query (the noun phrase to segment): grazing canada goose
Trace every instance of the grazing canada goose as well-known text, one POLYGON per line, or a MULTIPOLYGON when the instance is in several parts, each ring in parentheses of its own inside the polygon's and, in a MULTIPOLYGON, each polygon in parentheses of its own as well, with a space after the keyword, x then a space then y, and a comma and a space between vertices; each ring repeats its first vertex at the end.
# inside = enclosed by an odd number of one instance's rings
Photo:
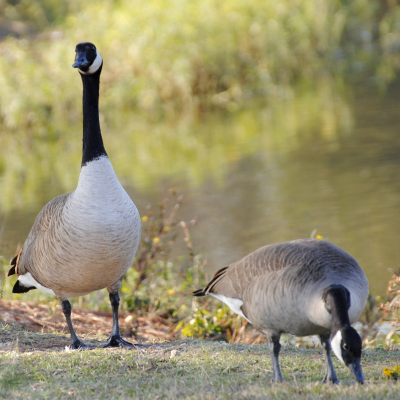
POLYGON ((203 296, 208 294, 220 300, 229 306, 231 310, 245 318, 267 336, 273 365, 273 374, 275 382, 282 380, 278 357, 281 346, 279 342, 282 333, 290 333, 298 336, 319 335, 324 352, 326 371, 324 381, 339 383, 331 360, 331 343, 335 354, 353 373, 358 382, 365 382, 361 366, 361 338, 351 324, 357 321, 366 303, 369 291, 367 278, 355 259, 339 248, 327 242, 314 239, 301 239, 294 241, 266 246, 219 270, 205 288, 193 292, 194 296, 203 296))
POLYGON ((103 64, 102 58, 93 43, 81 43, 76 46, 76 55, 73 67, 78 68, 83 84, 83 152, 81 170, 77 187, 73 192, 59 196, 50 201, 40 212, 20 252, 11 262, 12 267, 7 275, 18 274, 18 279, 13 289, 13 293, 24 293, 36 288, 56 296, 62 303, 62 309, 66 318, 72 341, 72 349, 85 349, 92 348, 77 338, 71 320, 71 305, 67 298, 85 295, 103 288, 108 290, 113 312, 113 326, 109 341, 101 347, 115 347, 121 345, 127 347, 137 346, 123 340, 120 335, 118 319, 119 291, 123 277, 131 264, 139 244, 141 232, 140 217, 136 207, 117 179, 110 161, 104 148, 100 129, 98 104, 100 76, 103 64))

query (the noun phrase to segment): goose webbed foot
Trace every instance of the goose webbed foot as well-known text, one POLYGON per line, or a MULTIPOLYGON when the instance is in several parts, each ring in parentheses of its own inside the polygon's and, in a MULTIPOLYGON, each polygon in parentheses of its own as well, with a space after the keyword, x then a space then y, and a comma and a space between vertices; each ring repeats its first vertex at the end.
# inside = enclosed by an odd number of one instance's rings
POLYGON ((283 377, 281 375, 277 374, 274 373, 274 379, 273 377, 274 383, 282 383, 283 381, 283 377))
POLYGON ((96 348, 95 346, 90 345, 86 344, 78 339, 76 340, 74 340, 72 344, 69 346, 68 347, 69 350, 77 350, 81 351, 86 350, 92 350, 96 348))
POLYGON ((64 300, 63 302, 62 300, 62 309, 65 316, 68 327, 69 332, 70 332, 72 343, 68 348, 68 349, 73 350, 88 350, 95 349, 95 346, 88 345, 81 341, 77 336, 72 325, 71 317, 71 313, 72 309, 70 302, 68 300, 64 300))
POLYGON ((123 347, 129 349, 139 349, 148 347, 147 345, 139 344, 133 344, 124 340, 120 335, 112 334, 109 338, 108 342, 100 346, 101 348, 114 347, 123 347))
POLYGON ((335 384, 339 384, 340 381, 336 378, 338 377, 328 377, 328 375, 325 375, 324 379, 323 377, 322 383, 335 384))
POLYGON ((113 314, 113 326, 111 334, 109 338, 108 342, 100 346, 101 348, 114 347, 123 347, 129 349, 134 349, 145 348, 149 346, 138 344, 133 344, 122 339, 120 332, 118 321, 118 310, 120 301, 118 293, 110 293, 109 296, 112 308, 113 314))

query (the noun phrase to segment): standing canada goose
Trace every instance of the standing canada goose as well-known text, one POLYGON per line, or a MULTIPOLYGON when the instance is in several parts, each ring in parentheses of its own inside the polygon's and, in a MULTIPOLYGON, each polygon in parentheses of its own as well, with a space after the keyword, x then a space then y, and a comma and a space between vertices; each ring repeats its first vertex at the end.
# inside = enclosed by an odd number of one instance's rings
POLYGON ((325 382, 339 383, 331 360, 331 345, 336 356, 351 370, 358 382, 365 382, 360 362, 362 343, 361 338, 351 324, 357 321, 366 303, 369 291, 367 278, 355 259, 339 248, 327 242, 314 239, 301 239, 294 241, 265 246, 237 261, 217 271, 205 288, 193 292, 194 296, 203 296, 209 294, 227 304, 231 310, 245 318, 267 336, 273 365, 273 374, 275 382, 282 380, 278 357, 281 346, 279 342, 282 333, 290 333, 298 336, 319 335, 324 353, 326 369, 325 382))
POLYGON ((108 290, 113 312, 113 326, 109 341, 101 347, 135 346, 121 339, 118 320, 119 291, 123 277, 131 264, 139 244, 141 232, 140 217, 136 207, 117 179, 104 147, 100 129, 98 104, 100 76, 103 64, 102 58, 93 43, 81 43, 76 46, 76 55, 73 67, 78 68, 83 84, 83 152, 81 170, 77 187, 73 192, 59 196, 50 201, 40 212, 20 252, 11 262, 12 267, 7 275, 17 274, 19 276, 12 293, 24 293, 36 288, 56 296, 62 303, 62 309, 67 322, 72 341, 72 349, 85 349, 92 348, 77 338, 71 320, 71 306, 68 298, 85 295, 103 288, 108 290))

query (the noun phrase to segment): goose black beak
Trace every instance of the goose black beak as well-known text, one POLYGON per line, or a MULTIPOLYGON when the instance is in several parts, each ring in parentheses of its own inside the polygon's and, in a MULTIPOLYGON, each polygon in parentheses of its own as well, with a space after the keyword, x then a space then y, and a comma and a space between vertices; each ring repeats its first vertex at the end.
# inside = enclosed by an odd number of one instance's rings
POLYGON ((86 53, 80 52, 78 53, 77 51, 74 64, 71 66, 74 68, 78 68, 83 71, 87 71, 90 66, 90 64, 86 57, 86 53))
POLYGON ((359 383, 363 384, 365 380, 365 377, 364 377, 361 365, 360 358, 357 358, 351 363, 347 365, 352 372, 356 379, 359 383))

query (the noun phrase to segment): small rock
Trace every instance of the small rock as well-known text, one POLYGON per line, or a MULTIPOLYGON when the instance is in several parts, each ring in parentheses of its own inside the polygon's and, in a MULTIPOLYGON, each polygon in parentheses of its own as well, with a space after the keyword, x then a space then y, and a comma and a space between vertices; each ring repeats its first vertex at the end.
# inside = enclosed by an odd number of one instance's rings
POLYGON ((173 358, 178 357, 182 355, 182 352, 177 350, 172 350, 171 353, 170 358, 173 358))

